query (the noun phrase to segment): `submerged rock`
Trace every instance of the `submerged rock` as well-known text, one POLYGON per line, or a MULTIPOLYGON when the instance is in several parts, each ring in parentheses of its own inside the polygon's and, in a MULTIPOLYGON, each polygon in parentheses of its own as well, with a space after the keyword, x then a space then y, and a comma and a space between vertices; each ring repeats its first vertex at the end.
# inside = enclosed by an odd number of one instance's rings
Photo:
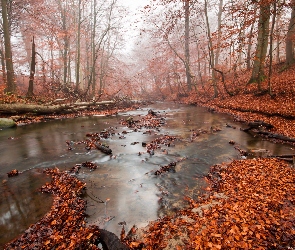
POLYGON ((15 127, 16 126, 16 122, 15 124, 14 120, 6 118, 0 118, 0 129, 15 127))

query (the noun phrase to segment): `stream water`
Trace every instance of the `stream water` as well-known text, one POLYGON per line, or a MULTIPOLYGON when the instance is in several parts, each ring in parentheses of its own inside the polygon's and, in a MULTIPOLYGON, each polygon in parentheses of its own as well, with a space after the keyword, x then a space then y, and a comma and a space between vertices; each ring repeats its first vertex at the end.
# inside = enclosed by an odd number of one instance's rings
POLYGON ((24 126, 0 131, 0 247, 20 234, 33 223, 37 221, 50 209, 52 202, 52 196, 37 192, 41 185, 50 180, 42 172, 43 168, 58 167, 63 170, 68 170, 75 165, 89 160, 99 166, 96 170, 81 169, 77 177, 87 183, 87 191, 84 198, 88 201, 87 211, 89 224, 96 224, 119 235, 122 227, 120 224, 126 223, 126 230, 130 229, 134 224, 139 227, 144 226, 161 216, 172 213, 176 210, 186 205, 185 196, 196 198, 203 188, 205 184, 201 177, 206 174, 211 166, 218 163, 227 162, 240 157, 239 152, 227 142, 233 140, 242 149, 252 153, 252 157, 257 157, 266 152, 275 155, 293 153, 293 149, 287 145, 276 144, 252 136, 240 130, 243 124, 233 122, 230 115, 211 113, 204 108, 171 103, 155 103, 155 104, 111 117, 97 116, 63 120, 58 120, 24 126), (97 150, 86 151, 84 144, 77 145, 73 143, 73 150, 69 150, 66 141, 78 142, 85 139, 87 133, 95 133, 111 127, 116 133, 105 141, 113 151, 112 158, 97 150), (156 111, 165 118, 166 124, 159 129, 142 129, 136 132, 120 125, 120 120, 133 116, 135 120, 147 114, 149 109, 156 111), (178 138, 171 147, 164 146, 160 149, 156 150, 154 155, 149 155, 141 142, 148 142, 163 135, 170 135, 178 138), (152 173, 163 166, 176 161, 176 173, 170 172, 157 176, 152 173), (15 168, 24 172, 16 177, 8 178, 7 173, 15 168), (208 131, 193 139, 192 133, 199 130, 208 131), (122 139, 124 129, 127 133, 122 139), (229 124, 237 128, 225 126, 229 124))

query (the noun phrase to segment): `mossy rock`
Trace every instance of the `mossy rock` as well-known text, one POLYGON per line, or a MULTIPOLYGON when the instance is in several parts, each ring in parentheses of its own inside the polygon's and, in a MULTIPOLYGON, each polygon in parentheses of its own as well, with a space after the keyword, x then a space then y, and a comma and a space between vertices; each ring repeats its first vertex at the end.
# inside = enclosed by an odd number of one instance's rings
POLYGON ((15 127, 16 126, 16 122, 15 124, 14 120, 6 118, 0 118, 0 129, 9 128, 15 127))

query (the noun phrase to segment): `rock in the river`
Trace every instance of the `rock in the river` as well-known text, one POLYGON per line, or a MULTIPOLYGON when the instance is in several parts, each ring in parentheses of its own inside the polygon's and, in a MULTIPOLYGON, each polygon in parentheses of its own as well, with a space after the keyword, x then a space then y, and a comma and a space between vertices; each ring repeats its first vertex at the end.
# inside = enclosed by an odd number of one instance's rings
POLYGON ((14 120, 6 118, 0 118, 0 129, 7 128, 15 127, 16 126, 16 122, 15 124, 14 120))

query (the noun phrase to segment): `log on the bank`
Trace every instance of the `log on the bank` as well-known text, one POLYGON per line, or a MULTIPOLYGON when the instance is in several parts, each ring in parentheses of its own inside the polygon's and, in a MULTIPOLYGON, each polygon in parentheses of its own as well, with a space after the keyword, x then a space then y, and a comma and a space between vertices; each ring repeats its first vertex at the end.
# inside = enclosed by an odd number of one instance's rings
POLYGON ((246 132, 251 130, 254 129, 260 129, 262 127, 269 129, 270 129, 274 128, 274 126, 268 123, 266 123, 262 121, 256 121, 252 122, 249 122, 248 124, 248 128, 242 130, 246 132))
POLYGON ((39 114, 43 114, 62 113, 73 112, 73 108, 69 105, 47 105, 27 104, 0 104, 0 113, 5 114, 21 114, 28 113, 39 114))
POLYGON ((261 134, 268 137, 269 138, 277 139, 279 140, 291 142, 295 142, 295 139, 293 138, 288 137, 280 134, 277 134, 265 131, 259 131, 258 134, 261 134))
POLYGON ((94 143, 96 148, 106 154, 111 155, 112 154, 112 150, 110 148, 99 143, 94 143))
POLYGON ((73 103, 74 108, 75 107, 84 106, 89 107, 93 106, 106 105, 116 104, 116 102, 114 101, 103 101, 99 102, 77 102, 73 103))
POLYGON ((102 229, 99 229, 100 235, 100 242, 102 245, 104 250, 106 249, 109 250, 129 250, 130 248, 123 244, 115 234, 106 230, 102 229))
POLYGON ((79 102, 68 104, 57 104, 51 103, 42 105, 34 104, 25 104, 21 103, 7 104, 0 104, 0 113, 5 114, 19 114, 30 113, 39 115, 54 114, 58 114, 75 113, 81 110, 90 108, 95 109, 99 109, 102 107, 107 107, 107 106, 116 104, 116 102, 112 101, 103 101, 101 102, 79 102))
POLYGON ((290 154, 292 155, 272 155, 268 157, 275 158, 287 161, 287 162, 294 163, 295 165, 295 154, 290 154))

